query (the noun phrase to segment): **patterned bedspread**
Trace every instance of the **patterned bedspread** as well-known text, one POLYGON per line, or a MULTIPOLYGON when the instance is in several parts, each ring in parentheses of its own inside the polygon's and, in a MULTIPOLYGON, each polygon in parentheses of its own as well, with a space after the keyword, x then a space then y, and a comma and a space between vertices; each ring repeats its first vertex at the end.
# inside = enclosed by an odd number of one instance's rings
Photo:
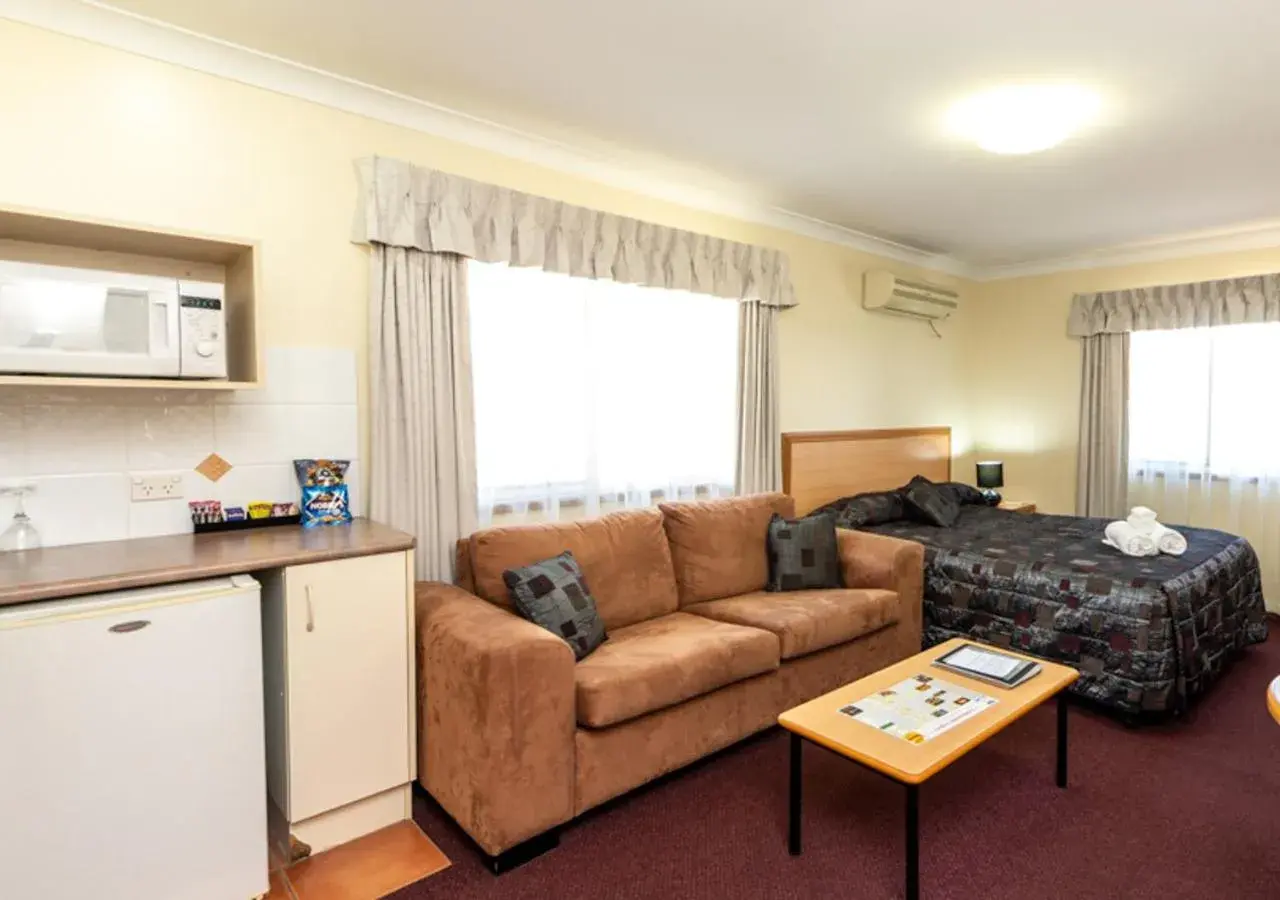
POLYGON ((1242 538, 1214 530, 1179 527, 1189 543, 1185 555, 1131 558, 1101 544, 1106 519, 1014 513, 983 506, 963 506, 958 524, 946 529, 904 520, 864 527, 870 531, 920 542, 926 546, 925 646, 958 636, 970 637, 1076 666, 1082 674, 1073 691, 1125 712, 1177 710, 1204 691, 1242 647, 1265 640, 1267 632, 1258 561, 1252 546, 1242 538))

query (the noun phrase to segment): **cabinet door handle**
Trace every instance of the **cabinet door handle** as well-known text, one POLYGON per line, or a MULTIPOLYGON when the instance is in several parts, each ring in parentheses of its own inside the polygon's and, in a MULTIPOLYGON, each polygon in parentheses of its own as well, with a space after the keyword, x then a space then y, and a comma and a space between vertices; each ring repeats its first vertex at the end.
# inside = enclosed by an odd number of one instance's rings
POLYGON ((313 632, 315 627, 312 600, 312 589, 309 583, 305 587, 306 617, 306 632, 313 632))

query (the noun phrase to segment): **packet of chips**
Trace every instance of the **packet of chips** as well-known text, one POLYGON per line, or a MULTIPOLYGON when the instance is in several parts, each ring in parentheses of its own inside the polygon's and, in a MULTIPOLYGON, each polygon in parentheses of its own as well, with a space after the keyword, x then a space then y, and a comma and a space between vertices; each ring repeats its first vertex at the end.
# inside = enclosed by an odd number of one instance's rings
POLYGON ((302 488, 302 525, 307 528, 319 526, 346 524, 352 520, 349 505, 349 487, 344 484, 330 486, 308 486, 302 488))
POLYGON ((344 483, 345 474, 350 464, 350 460, 310 459, 293 460, 297 479, 300 487, 318 486, 334 486, 344 483))
POLYGON ((303 527, 311 527, 349 523, 352 519, 349 500, 349 488, 343 481, 350 464, 350 460, 310 459, 294 460, 295 472, 302 492, 301 513, 303 527))

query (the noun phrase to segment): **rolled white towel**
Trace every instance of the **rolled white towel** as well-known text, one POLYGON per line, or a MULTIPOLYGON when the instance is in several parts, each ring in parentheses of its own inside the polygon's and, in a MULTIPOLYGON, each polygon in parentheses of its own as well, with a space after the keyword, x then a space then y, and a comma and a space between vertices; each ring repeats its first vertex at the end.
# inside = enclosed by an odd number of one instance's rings
POLYGON ((1139 506, 1131 509, 1126 521, 1138 532, 1144 534, 1151 534, 1158 525, 1157 516, 1155 511, 1143 506, 1139 506))
POLYGON ((1116 549, 1128 556, 1141 557, 1157 555, 1159 551, 1155 540, 1149 535, 1141 533, 1133 528, 1127 521, 1116 521, 1106 525, 1103 543, 1116 549))
POLYGON ((1185 537, 1178 532, 1162 524, 1157 523, 1154 530, 1150 536, 1155 540, 1159 552, 1179 556, 1186 552, 1188 544, 1185 537))
POLYGON ((1179 556, 1186 552, 1187 542, 1184 536, 1159 522, 1155 511, 1142 505, 1131 509, 1126 521, 1137 533, 1149 536, 1156 543, 1158 551, 1171 555, 1179 556))

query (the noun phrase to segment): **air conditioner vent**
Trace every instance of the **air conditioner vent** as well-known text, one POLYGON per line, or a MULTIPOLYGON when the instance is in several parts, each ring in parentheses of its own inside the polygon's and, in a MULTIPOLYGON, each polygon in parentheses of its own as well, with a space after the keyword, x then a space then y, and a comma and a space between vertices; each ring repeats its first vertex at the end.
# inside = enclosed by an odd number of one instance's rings
POLYGON ((864 276, 863 306, 867 309, 898 314, 929 320, 946 319, 959 309, 959 295, 955 290, 919 281, 901 278, 887 271, 867 271, 864 276))

